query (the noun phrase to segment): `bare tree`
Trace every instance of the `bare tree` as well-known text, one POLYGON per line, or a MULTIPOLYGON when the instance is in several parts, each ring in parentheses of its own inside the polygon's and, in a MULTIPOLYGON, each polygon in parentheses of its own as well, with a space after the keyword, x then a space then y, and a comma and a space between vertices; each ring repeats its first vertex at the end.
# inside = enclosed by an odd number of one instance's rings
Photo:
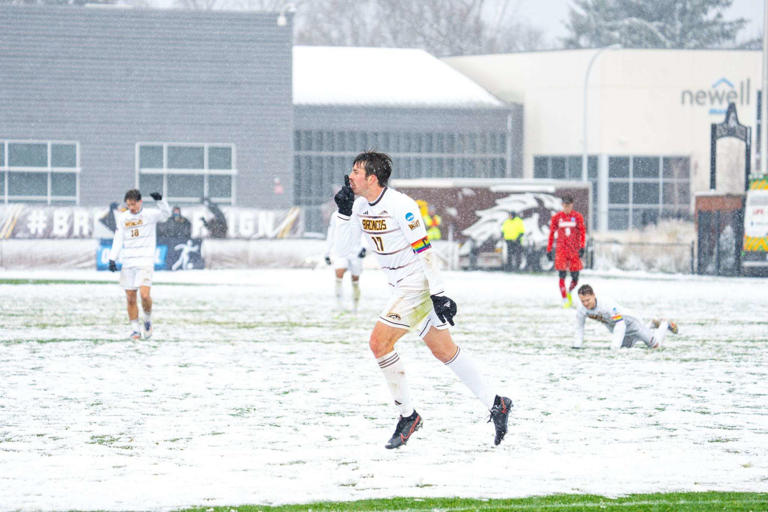
POLYGON ((422 48, 438 56, 503 52, 538 49, 546 46, 542 32, 509 16, 511 0, 500 0, 494 3, 483 0, 423 0, 416 2, 404 0, 322 0, 301 5, 297 13, 295 39, 296 44, 323 45, 422 48))

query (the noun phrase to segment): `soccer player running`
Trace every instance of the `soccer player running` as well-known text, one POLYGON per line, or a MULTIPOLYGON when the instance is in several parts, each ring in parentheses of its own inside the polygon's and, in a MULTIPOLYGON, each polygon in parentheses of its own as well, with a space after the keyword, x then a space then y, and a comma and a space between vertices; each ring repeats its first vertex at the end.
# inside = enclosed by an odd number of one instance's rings
POLYGON ((649 348, 654 349, 662 347, 668 330, 677 335, 678 329, 677 323, 664 319, 653 319, 650 326, 645 326, 635 314, 621 306, 609 297, 603 296, 598 300, 591 286, 586 284, 580 287, 578 291, 580 302, 577 306, 576 317, 576 335, 572 348, 581 348, 583 344, 585 320, 587 317, 602 323, 612 332, 611 349, 630 348, 641 341, 649 348))
POLYGON ((568 308, 573 304, 571 292, 577 285, 580 271, 583 267, 581 256, 583 256, 585 243, 585 228, 583 218, 580 213, 573 210, 573 197, 567 194, 563 199, 563 209, 551 218, 549 238, 547 248, 547 257, 553 261, 552 250, 555 235, 557 238, 556 251, 554 259, 556 269, 559 275, 559 286, 562 299, 563 307, 568 308), (565 279, 570 270, 571 281, 569 286, 566 290, 565 279))
POLYGON ((339 220, 334 212, 331 216, 328 228, 325 261, 328 266, 333 264, 335 275, 335 294, 338 308, 342 308, 343 288, 343 276, 349 268, 351 276, 353 304, 354 311, 357 312, 360 296, 359 280, 362 270, 362 261, 366 254, 366 249, 362 245, 362 236, 355 240, 337 236, 336 224, 339 220))
POLYGON ((409 197, 388 187, 392 162, 388 155, 368 150, 354 158, 353 169, 345 179, 345 184, 334 198, 338 207, 339 233, 352 240, 365 236, 387 276, 392 292, 390 300, 381 312, 370 336, 369 345, 381 369, 400 415, 395 431, 384 447, 391 449, 405 445, 412 434, 422 426, 422 417, 415 411, 408 386, 404 364, 393 346, 409 330, 418 327, 419 335, 436 358, 448 366, 488 409, 495 428, 495 445, 499 444, 505 436, 512 401, 491 391, 472 358, 454 343, 448 328, 457 312, 456 303, 447 296, 439 273, 437 257, 431 246, 416 202, 409 197))
POLYGON ((131 328, 130 339, 139 340, 143 334, 146 340, 152 335, 152 324, 151 320, 152 302, 150 294, 156 245, 156 224, 170 218, 171 210, 167 202, 162 200, 162 194, 154 192, 149 195, 157 201, 158 209, 144 209, 141 193, 136 188, 126 191, 124 199, 127 209, 117 215, 115 232, 109 256, 109 270, 113 272, 117 270, 116 260, 121 256, 122 266, 119 282, 126 292, 127 310, 131 328), (143 323, 140 328, 138 317, 137 290, 139 291, 144 314, 143 323))

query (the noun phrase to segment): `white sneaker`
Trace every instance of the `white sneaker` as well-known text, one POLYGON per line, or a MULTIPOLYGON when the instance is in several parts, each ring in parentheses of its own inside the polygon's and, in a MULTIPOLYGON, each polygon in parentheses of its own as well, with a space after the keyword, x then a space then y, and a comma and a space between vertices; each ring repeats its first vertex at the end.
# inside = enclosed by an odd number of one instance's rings
POLYGON ((151 321, 144 321, 142 324, 142 334, 144 339, 149 339, 152 335, 153 329, 151 321))
POLYGON ((135 331, 135 330, 131 332, 128 339, 137 340, 141 339, 141 334, 139 331, 135 331))

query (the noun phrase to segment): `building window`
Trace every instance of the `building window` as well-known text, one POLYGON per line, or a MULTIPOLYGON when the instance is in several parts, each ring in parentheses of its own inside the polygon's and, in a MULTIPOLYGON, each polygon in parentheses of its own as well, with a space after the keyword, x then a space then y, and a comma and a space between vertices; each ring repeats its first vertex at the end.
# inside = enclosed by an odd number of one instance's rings
POLYGON ((475 178, 504 177, 506 173, 506 132, 472 133, 446 132, 412 132, 396 131, 390 132, 295 130, 294 135, 295 156, 294 161, 294 196, 297 204, 306 207, 305 227, 309 231, 320 232, 326 229, 321 205, 328 202, 341 183, 342 175, 351 169, 352 159, 360 152, 370 148, 388 153, 393 159, 394 172, 393 178, 461 177, 475 178))
POLYGON ((0 144, 0 198, 4 203, 15 202, 38 202, 48 204, 79 204, 79 146, 78 142, 58 141, 30 141, 2 140, 0 144))
POLYGON ((608 170, 609 210, 608 229, 618 229, 641 228, 647 225, 657 223, 659 219, 668 217, 681 218, 688 218, 690 214, 690 161, 688 157, 634 156, 610 156, 608 160, 608 170))
POLYGON ((236 167, 235 150, 234 145, 228 144, 149 143, 138 143, 137 148, 137 176, 139 189, 147 191, 160 191, 169 202, 178 203, 195 203, 206 197, 217 203, 234 204, 236 167))
MULTIPOLYGON (((583 156, 534 156, 534 178, 563 180, 574 181, 581 181, 582 177, 582 164, 583 156)), ((597 215, 598 194, 597 177, 597 157, 593 155, 587 157, 587 178, 591 185, 591 200, 592 204, 590 205, 591 217, 588 221, 592 226, 596 225, 597 215)))

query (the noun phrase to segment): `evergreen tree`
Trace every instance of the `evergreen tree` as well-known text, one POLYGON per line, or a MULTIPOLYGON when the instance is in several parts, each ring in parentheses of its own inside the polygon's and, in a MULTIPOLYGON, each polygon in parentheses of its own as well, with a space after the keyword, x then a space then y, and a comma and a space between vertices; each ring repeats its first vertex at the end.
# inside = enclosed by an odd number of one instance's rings
POLYGON ((746 19, 725 20, 722 12, 732 4, 733 0, 573 0, 566 25, 569 35, 563 39, 564 46, 570 48, 594 48, 617 44, 627 48, 713 48, 734 46, 737 34, 746 24, 746 19))

